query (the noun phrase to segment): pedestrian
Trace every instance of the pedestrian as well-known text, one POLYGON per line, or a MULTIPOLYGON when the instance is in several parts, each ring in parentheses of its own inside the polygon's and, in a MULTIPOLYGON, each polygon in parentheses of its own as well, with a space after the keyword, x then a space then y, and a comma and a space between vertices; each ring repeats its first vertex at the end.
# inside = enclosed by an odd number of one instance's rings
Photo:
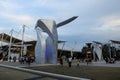
POLYGON ((20 56, 20 64, 23 64, 23 56, 20 56))
POLYGON ((78 68, 80 64, 80 60, 78 59, 77 59, 77 64, 78 68))
POLYGON ((89 62, 89 58, 86 58, 85 60, 88 66, 89 62))
POLYGON ((60 56, 59 62, 60 60, 60 65, 63 65, 63 60, 60 56))
POLYGON ((10 55, 9 60, 10 63, 12 59, 12 58, 10 55))
POLYGON ((31 61, 31 57, 29 55, 28 57, 28 65, 30 66, 31 61))
POLYGON ((68 66, 71 67, 72 59, 71 55, 68 59, 68 66))
POLYGON ((14 56, 13 59, 14 62, 16 62, 16 56, 14 56))

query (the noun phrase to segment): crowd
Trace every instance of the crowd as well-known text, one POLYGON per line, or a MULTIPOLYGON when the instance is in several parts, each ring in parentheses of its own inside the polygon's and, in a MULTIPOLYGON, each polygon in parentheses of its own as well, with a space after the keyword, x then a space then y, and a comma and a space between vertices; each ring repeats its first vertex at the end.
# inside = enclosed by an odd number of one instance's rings
POLYGON ((30 56, 21 56, 17 58, 15 55, 12 59, 11 55, 9 58, 9 62, 20 62, 20 64, 26 64, 31 65, 29 64, 35 61, 34 57, 30 56))
POLYGON ((106 63, 115 63, 115 58, 110 58, 106 57, 105 59, 106 63))

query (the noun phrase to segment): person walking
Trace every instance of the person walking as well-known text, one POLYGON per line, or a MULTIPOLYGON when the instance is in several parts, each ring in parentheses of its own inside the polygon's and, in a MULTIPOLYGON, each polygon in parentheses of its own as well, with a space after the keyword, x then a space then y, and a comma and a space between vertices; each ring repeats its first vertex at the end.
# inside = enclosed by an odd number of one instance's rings
POLYGON ((13 57, 13 62, 16 62, 16 56, 13 57))
POLYGON ((63 65, 63 60, 60 56, 59 62, 60 60, 60 65, 63 65))
POLYGON ((9 60, 10 63, 12 59, 12 58, 10 55, 9 60))
POLYGON ((80 60, 78 58, 76 61, 77 63, 78 68, 80 64, 80 60))
POLYGON ((68 66, 71 67, 72 59, 71 55, 68 59, 68 66))
POLYGON ((31 56, 28 56, 28 66, 30 66, 31 60, 31 56))

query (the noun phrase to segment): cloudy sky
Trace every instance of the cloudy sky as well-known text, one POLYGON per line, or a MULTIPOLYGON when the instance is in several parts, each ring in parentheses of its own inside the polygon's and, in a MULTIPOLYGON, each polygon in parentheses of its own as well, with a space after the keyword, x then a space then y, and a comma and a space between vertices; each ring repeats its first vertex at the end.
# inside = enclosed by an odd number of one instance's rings
POLYGON ((84 44, 90 42, 94 41, 107 42, 112 39, 113 40, 119 40, 120 42, 120 33, 119 35, 120 29, 120 0, 0 0, 0 33, 4 32, 10 34, 10 30, 13 29, 15 30, 13 36, 20 38, 22 37, 20 36, 22 35, 18 34, 22 32, 22 26, 23 24, 27 26, 25 29, 25 38, 29 40, 35 40, 36 38, 36 31, 34 30, 35 24, 38 19, 53 19, 58 23, 67 19, 73 16, 79 16, 77 19, 70 23, 59 28, 58 30, 59 40, 63 40, 67 41, 66 45, 65 46, 66 49, 74 49, 79 51, 84 44))

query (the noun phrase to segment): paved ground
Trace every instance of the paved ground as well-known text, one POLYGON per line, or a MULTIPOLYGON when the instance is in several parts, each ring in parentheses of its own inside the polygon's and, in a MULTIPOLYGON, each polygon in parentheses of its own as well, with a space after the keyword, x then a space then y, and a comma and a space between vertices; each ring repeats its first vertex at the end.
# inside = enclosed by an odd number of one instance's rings
POLYGON ((21 71, 8 68, 0 67, 0 80, 68 80, 64 78, 53 77, 46 75, 41 74, 41 75, 36 74, 28 72, 21 71))
MULTIPOLYGON (((0 64, 8 65, 18 67, 29 67, 29 65, 27 63, 23 64, 21 64, 18 62, 13 63, 15 62, 2 61, 4 62, 0 62, 0 64)), ((44 64, 40 65, 42 64, 31 63, 30 66, 45 66, 54 65, 52 64, 44 64)))
MULTIPOLYGON (((39 72, 34 71, 24 70, 25 69, 20 67, 29 67, 29 66, 28 64, 21 64, 17 62, 13 63, 14 62, 7 62, 3 61, 5 62, 0 62, 0 80, 11 80, 9 79, 14 80, 14 79, 17 80, 68 80, 72 79, 74 80, 75 78, 77 79, 76 77, 71 77, 70 79, 70 76, 58 75, 49 73, 39 72), (6 68, 2 66, 1 68, 1 64, 2 65, 10 66, 10 68, 6 68), (12 70, 11 68, 12 66, 12 70)), ((115 64, 107 64, 103 61, 98 61, 100 62, 93 62, 90 64, 88 66, 97 66, 112 67, 120 67, 120 62, 116 62, 115 64)), ((52 65, 50 64, 46 64, 42 65, 34 63, 33 62, 30 66, 47 66, 52 65)), ((74 60, 72 63, 72 66, 76 66, 76 62, 74 60)), ((80 63, 80 65, 86 65, 87 67, 87 64, 85 63, 80 63)), ((64 65, 68 65, 67 62, 64 62, 64 65)), ((78 79, 85 80, 84 78, 78 78, 78 79)), ((58 63, 57 65, 59 65, 58 63)))
MULTIPOLYGON (((108 64, 107 65, 105 61, 99 61, 97 62, 93 62, 90 64, 88 64, 88 66, 98 66, 111 67, 120 67, 120 61, 115 62, 117 63, 111 64, 110 63, 108 64)), ((15 62, 14 64, 14 62, 10 62, 4 61, 5 62, 0 62, 0 64, 3 64, 17 67, 29 67, 29 65, 27 64, 20 64, 19 62, 15 62)), ((52 64, 41 64, 31 63, 30 67, 31 66, 45 66, 54 65, 52 64)), ((75 66, 77 65, 75 60, 74 62, 73 60, 72 65, 75 66)), ((68 65, 69 64, 65 61, 64 60, 64 65, 68 65)), ((80 65, 87 65, 86 63, 80 63, 80 65)), ((59 65, 59 64, 60 63, 56 64, 59 65)))
MULTIPOLYGON (((0 62, 0 67, 1 75, 0 73, 1 77, 0 75, 0 80, 11 80, 9 79, 14 80, 91 80, 89 79, 82 78, 76 77, 68 76, 57 74, 45 72, 34 70, 33 70, 22 68, 20 67, 30 67, 26 64, 21 64, 17 62, 15 63, 11 62, 13 63, 9 62, 0 62)), ((29 66, 48 66, 52 64, 43 65, 40 65, 33 63, 29 66)))
MULTIPOLYGON (((113 64, 109 63, 105 64, 107 63, 104 61, 100 61, 96 62, 93 62, 89 64, 88 65, 89 66, 97 66, 110 67, 120 67, 120 61, 115 61, 117 62, 113 64)), ((84 63, 80 63, 80 65, 86 65, 88 64, 84 63)), ((75 61, 73 64, 74 65, 76 65, 75 61)))

